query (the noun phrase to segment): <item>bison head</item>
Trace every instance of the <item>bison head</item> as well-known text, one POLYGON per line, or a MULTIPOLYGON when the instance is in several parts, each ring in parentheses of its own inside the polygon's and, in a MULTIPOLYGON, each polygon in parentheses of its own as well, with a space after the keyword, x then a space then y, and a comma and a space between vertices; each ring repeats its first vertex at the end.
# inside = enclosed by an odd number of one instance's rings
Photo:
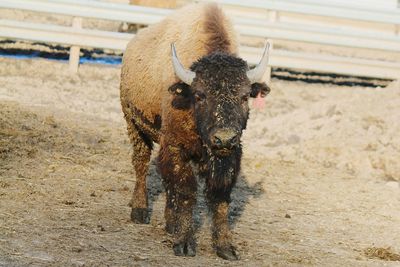
POLYGON ((177 56, 174 45, 172 43, 172 58, 175 74, 183 83, 177 84, 171 87, 169 91, 176 95, 172 103, 178 108, 192 108, 194 115, 197 128, 203 143, 211 153, 219 157, 227 156, 240 147, 240 139, 243 131, 246 127, 249 110, 248 101, 249 97, 254 97, 258 95, 264 96, 270 91, 265 83, 259 83, 267 67, 269 45, 267 44, 263 57, 259 65, 253 69, 249 70, 247 63, 243 60, 233 55, 222 52, 218 52, 212 53, 201 58, 191 66, 190 70, 184 68, 180 62, 177 56))

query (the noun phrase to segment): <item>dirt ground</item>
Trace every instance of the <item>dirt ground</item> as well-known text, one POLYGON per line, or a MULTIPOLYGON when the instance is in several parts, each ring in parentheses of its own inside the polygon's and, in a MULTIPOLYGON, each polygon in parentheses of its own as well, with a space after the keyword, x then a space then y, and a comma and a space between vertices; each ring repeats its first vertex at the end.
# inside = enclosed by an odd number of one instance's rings
POLYGON ((243 137, 244 155, 242 174, 233 196, 231 219, 235 242, 242 258, 239 262, 229 262, 219 259, 211 249, 210 221, 201 196, 196 213, 198 249, 196 258, 174 257, 171 247, 171 237, 164 232, 163 208, 165 196, 153 160, 149 180, 153 211, 150 225, 137 225, 130 222, 130 209, 128 205, 135 181, 130 160, 131 151, 119 102, 119 68, 83 65, 78 74, 69 74, 67 63, 45 60, 19 60, 0 58, 0 266, 308 266, 399 266, 400 240, 400 165, 398 161, 400 157, 400 84, 396 81, 386 88, 343 87, 272 80, 272 93, 266 98, 266 108, 262 111, 252 110, 248 128, 243 137))

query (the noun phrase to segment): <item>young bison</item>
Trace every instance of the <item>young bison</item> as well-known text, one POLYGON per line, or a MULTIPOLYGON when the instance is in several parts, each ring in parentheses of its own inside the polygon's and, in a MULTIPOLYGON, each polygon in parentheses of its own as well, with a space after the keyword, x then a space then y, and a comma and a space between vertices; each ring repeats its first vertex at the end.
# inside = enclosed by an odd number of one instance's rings
POLYGON ((149 215, 146 179, 153 142, 160 143, 159 168, 166 191, 166 203, 165 210, 166 230, 173 235, 174 240, 173 249, 176 256, 194 256, 196 247, 193 230, 193 210, 196 200, 197 183, 190 162, 198 163, 201 176, 205 177, 207 202, 212 213, 213 225, 213 242, 218 256, 231 260, 238 260, 238 255, 233 245, 228 222, 228 210, 231 191, 239 174, 242 151, 240 139, 247 122, 249 113, 248 98, 266 94, 270 91, 265 83, 258 83, 266 69, 268 58, 267 54, 268 46, 259 65, 250 71, 245 61, 237 57, 237 43, 232 24, 227 19, 216 4, 200 4, 186 7, 169 16, 161 22, 142 30, 128 45, 124 55, 121 77, 121 102, 133 148, 132 162, 136 173, 136 183, 132 200, 131 219, 136 223, 149 223, 149 215), (175 45, 179 55, 179 60, 175 49, 175 45))

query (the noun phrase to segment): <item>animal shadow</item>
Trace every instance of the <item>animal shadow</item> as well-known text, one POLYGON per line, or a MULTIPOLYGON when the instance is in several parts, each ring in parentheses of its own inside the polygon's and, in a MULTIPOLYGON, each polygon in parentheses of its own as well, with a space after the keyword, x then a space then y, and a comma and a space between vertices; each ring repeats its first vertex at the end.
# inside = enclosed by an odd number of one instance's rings
MULTIPOLYGON (((264 193, 262 180, 250 186, 244 174, 240 174, 236 184, 232 191, 230 207, 228 218, 230 225, 234 226, 243 213, 250 198, 259 198, 264 193)), ((151 161, 151 162, 147 179, 147 185, 150 216, 153 214, 153 206, 161 194, 165 192, 161 176, 158 172, 157 167, 157 159, 155 156, 151 161)), ((194 209, 193 217, 194 221, 194 226, 196 230, 200 228, 204 223, 204 222, 209 215, 208 208, 205 196, 205 183, 204 179, 200 178, 197 171, 197 168, 194 168, 194 172, 197 178, 197 201, 196 206, 194 209)))
POLYGON ((254 198, 258 198, 265 193, 263 186, 263 182, 261 181, 256 182, 254 185, 249 185, 249 184, 244 174, 240 174, 238 178, 236 185, 233 189, 231 195, 231 201, 229 213, 229 221, 232 227, 234 226, 239 218, 241 217, 251 197, 254 198))

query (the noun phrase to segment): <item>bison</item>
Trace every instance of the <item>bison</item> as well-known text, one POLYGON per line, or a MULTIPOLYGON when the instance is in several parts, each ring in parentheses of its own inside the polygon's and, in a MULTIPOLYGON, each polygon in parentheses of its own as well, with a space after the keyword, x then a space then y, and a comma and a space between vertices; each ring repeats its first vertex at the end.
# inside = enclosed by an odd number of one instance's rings
POLYGON ((153 143, 159 143, 158 167, 166 192, 165 219, 167 232, 173 234, 173 250, 176 256, 193 256, 197 253, 193 225, 193 209, 196 203, 197 183, 192 166, 197 164, 199 176, 204 177, 206 202, 212 214, 213 228, 213 244, 217 255, 225 259, 234 260, 240 258, 233 244, 228 219, 228 212, 231 191, 236 181, 240 169, 242 150, 240 139, 247 122, 249 113, 248 99, 258 95, 265 96, 269 91, 269 87, 260 81, 267 67, 268 55, 268 43, 260 62, 255 68, 251 69, 244 60, 238 57, 238 44, 232 24, 216 4, 209 3, 190 5, 176 11, 160 22, 140 31, 129 43, 123 57, 120 91, 122 109, 127 123, 128 134, 133 147, 132 163, 136 174, 136 182, 132 199, 131 220, 136 223, 150 223, 146 180, 153 143))

